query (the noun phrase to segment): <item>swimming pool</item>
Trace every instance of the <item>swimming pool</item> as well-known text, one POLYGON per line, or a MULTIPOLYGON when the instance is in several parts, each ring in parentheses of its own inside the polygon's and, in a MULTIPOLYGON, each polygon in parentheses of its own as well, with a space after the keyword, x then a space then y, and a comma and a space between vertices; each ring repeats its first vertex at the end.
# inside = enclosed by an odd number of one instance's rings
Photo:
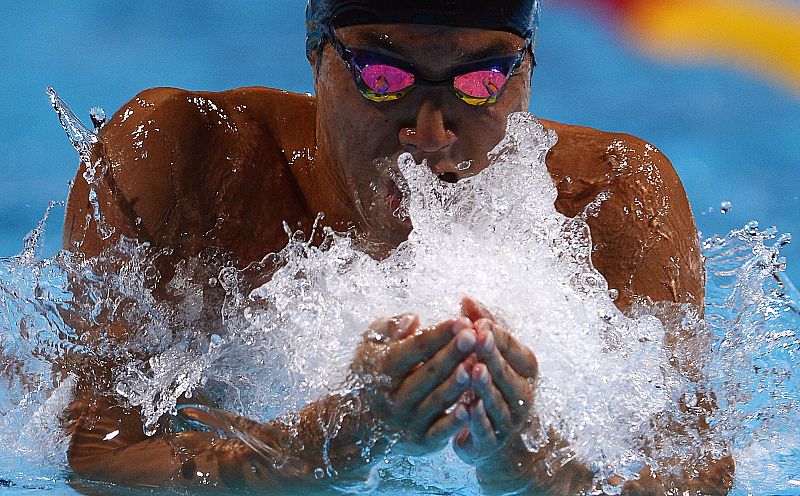
MULTIPOLYGON (((276 1, 257 7, 230 9, 219 3, 200 3, 189 13, 178 7, 157 7, 140 4, 123 8, 107 4, 73 4, 44 11, 23 5, 4 20, 10 28, 2 30, 5 44, 23 42, 31 50, 13 53, 18 65, 12 93, 22 102, 4 120, 3 142, 4 190, 17 192, 0 199, 3 226, 0 255, 12 255, 20 250, 22 236, 36 224, 49 200, 63 198, 77 162, 40 91, 47 84, 55 84, 77 111, 101 104, 110 112, 143 87, 158 85, 216 89, 252 84, 267 84, 296 91, 311 90, 303 52, 302 14, 296 4, 276 1), (243 63, 239 53, 260 53, 256 63, 243 63), (140 34, 145 25, 158 33, 142 41, 140 34), (210 33, 199 41, 180 33, 210 33)), ((785 179, 796 173, 800 158, 799 144, 793 133, 800 128, 799 99, 759 79, 719 68, 678 68, 636 57, 601 24, 585 14, 555 10, 545 15, 539 46, 540 64, 534 83, 534 113, 548 118, 640 135, 657 144, 675 162, 695 207, 698 223, 706 235, 739 227, 756 218, 764 225, 777 224, 789 232, 800 208, 794 183, 785 179), (724 215, 718 210, 722 201, 731 201, 734 208, 724 215), (754 171, 770 171, 754 181, 754 171), (762 123, 752 116, 764 116, 762 123)), ((66 489, 60 472, 29 474, 25 466, 12 466, 11 471, 24 481, 18 487, 66 489)), ((429 491, 462 491, 467 475, 429 491)), ((49 254, 59 244, 58 221, 48 226, 49 254)), ((785 248, 790 274, 797 271, 793 247, 785 248)))

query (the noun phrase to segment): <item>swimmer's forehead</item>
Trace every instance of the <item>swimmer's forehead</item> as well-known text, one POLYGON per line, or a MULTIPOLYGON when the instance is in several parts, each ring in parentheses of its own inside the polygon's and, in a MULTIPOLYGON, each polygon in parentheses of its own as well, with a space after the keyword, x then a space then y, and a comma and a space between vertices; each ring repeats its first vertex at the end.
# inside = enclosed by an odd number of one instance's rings
POLYGON ((345 27, 336 30, 337 34, 346 46, 385 52, 410 61, 416 60, 422 56, 426 58, 437 57, 445 59, 450 63, 460 63, 516 55, 525 45, 525 40, 512 33, 485 29, 411 24, 370 24, 345 27))

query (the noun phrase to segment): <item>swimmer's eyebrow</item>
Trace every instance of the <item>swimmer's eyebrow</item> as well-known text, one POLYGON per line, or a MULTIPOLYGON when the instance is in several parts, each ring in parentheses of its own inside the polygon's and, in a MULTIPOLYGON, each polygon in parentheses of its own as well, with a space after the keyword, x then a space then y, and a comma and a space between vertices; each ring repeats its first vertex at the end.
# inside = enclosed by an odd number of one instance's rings
POLYGON ((495 40, 472 51, 460 54, 455 60, 460 63, 465 63, 490 59, 513 57, 517 55, 523 47, 505 40, 495 40))
MULTIPOLYGON (((522 47, 512 42, 505 40, 494 40, 487 44, 470 51, 459 54, 452 62, 455 64, 460 64, 507 57, 512 57, 518 54, 522 47)), ((397 56, 403 60, 408 61, 414 60, 415 56, 415 51, 401 45, 394 43, 384 35, 376 33, 359 33, 354 40, 357 44, 364 48, 381 50, 397 56)))

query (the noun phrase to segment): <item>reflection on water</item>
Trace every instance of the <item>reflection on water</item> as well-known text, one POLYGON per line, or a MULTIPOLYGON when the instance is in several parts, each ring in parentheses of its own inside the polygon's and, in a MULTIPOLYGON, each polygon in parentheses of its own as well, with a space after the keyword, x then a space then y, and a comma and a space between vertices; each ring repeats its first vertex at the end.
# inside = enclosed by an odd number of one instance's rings
MULTIPOLYGON (((33 230, 19 256, 0 260, 0 468, 5 485, 64 489, 66 439, 59 422, 79 375, 140 408, 148 430, 155 433, 159 417, 175 415, 178 398, 201 393, 224 408, 262 421, 290 413, 319 396, 353 388, 348 365, 365 329, 375 317, 415 311, 429 324, 457 315, 460 296, 465 292, 497 310, 514 333, 538 354, 541 376, 534 406, 539 421, 526 432, 526 441, 533 450, 553 431, 569 441, 571 449, 552 454, 551 465, 576 456, 596 473, 598 487, 614 492, 607 479, 613 475, 630 478, 645 465, 667 471, 676 461, 724 456, 731 449, 737 461, 737 492, 790 493, 800 477, 798 422, 799 296, 783 272, 780 248, 788 239, 754 225, 704 242, 708 279, 704 319, 691 307, 641 301, 628 316, 618 311, 603 277, 591 266, 591 244, 583 218, 568 219, 554 210, 556 191, 542 159, 557 138, 530 115, 518 114, 511 117, 507 136, 492 154, 492 167, 477 176, 452 184, 441 182, 406 155, 399 162, 414 230, 408 241, 385 260, 376 261, 360 250, 358 240, 323 228, 321 245, 310 244, 302 233, 288 232, 287 248, 246 271, 236 270, 223 254, 209 252, 179 265, 172 281, 159 281, 158 260, 167 254, 124 238, 96 260, 65 252, 46 259, 36 252, 46 221, 33 230), (697 404, 715 401, 719 408, 701 429, 697 404), (129 339, 119 339, 119 325, 135 330, 129 339), (153 297, 161 283, 168 298, 153 297)), ((367 487, 379 493, 416 491, 428 493, 477 492, 475 478, 450 450, 420 459, 394 457, 377 467, 367 487)), ((94 135, 51 93, 61 119, 84 161, 94 135)), ((86 182, 101 189, 103 163, 94 163, 86 182)), ((319 467, 320 477, 332 477, 330 467, 319 467)), ((98 208, 99 229, 107 229, 98 208)))

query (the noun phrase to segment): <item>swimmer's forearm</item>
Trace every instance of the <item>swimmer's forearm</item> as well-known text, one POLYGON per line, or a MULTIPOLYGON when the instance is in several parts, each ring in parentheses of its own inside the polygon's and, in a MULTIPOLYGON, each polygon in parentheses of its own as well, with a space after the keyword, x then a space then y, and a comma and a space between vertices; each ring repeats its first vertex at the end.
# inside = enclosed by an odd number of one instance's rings
MULTIPOLYGON (((484 491, 489 494, 502 494, 510 492, 535 495, 569 495, 582 494, 592 486, 593 473, 574 459, 563 465, 548 466, 547 459, 553 449, 565 448, 556 442, 552 442, 537 453, 531 453, 524 445, 521 439, 515 438, 502 451, 498 456, 492 458, 490 462, 477 468, 478 479, 484 491)), ((706 461, 702 467, 692 467, 668 478, 654 477, 647 468, 641 473, 638 481, 630 481, 623 486, 621 495, 664 495, 670 490, 688 491, 692 494, 727 495, 733 486, 734 463, 732 457, 728 456, 717 460, 706 461)))
POLYGON ((239 439, 222 439, 210 433, 188 432, 175 435, 154 437, 119 449, 92 456, 72 456, 70 462, 74 471, 84 479, 109 482, 128 487, 185 487, 193 490, 206 489, 210 491, 236 493, 244 491, 271 492, 284 494, 317 492, 321 488, 304 465, 296 460, 273 460, 258 453, 239 439))
MULTIPOLYGON (((242 479, 233 481, 226 475, 238 473, 245 475, 244 465, 251 450, 239 440, 222 439, 210 433, 196 432, 187 432, 174 435, 157 436, 109 451, 92 450, 89 446, 82 445, 74 446, 70 454, 70 465, 77 474, 89 480, 110 482, 129 487, 164 486, 205 486, 218 489, 232 489, 256 481, 242 479)), ((266 474, 257 472, 248 478, 253 479, 260 475, 258 483, 264 484, 266 474)), ((258 461, 254 466, 259 467, 262 461, 258 461)))
POLYGON ((334 469, 337 483, 366 480, 370 465, 362 458, 362 444, 369 434, 370 422, 366 415, 350 407, 351 403, 338 396, 332 396, 307 406, 298 413, 296 423, 290 426, 279 422, 263 424, 222 412, 216 415, 217 429, 235 433, 224 437, 208 432, 188 432, 150 437, 135 434, 135 429, 118 429, 128 420, 126 415, 118 415, 117 408, 100 412, 99 421, 88 428, 75 429, 69 455, 70 465, 77 474, 86 479, 110 482, 130 487, 161 485, 236 492, 245 491, 306 494, 322 490, 331 483, 334 469), (336 434, 330 437, 326 433, 338 424, 336 434))
POLYGON ((551 441, 535 454, 528 450, 519 434, 516 434, 498 454, 485 463, 477 467, 476 474, 483 491, 488 494, 503 494, 510 493, 523 494, 571 496, 584 493, 591 485, 593 474, 574 459, 562 465, 548 466, 548 460, 553 450, 563 448, 563 443, 551 436, 551 441))
POLYGON ((717 460, 706 460, 693 467, 685 467, 667 476, 654 476, 647 467, 640 474, 639 481, 630 481, 623 486, 622 496, 658 495, 678 493, 699 494, 713 496, 726 496, 733 487, 734 463, 731 455, 717 460))

